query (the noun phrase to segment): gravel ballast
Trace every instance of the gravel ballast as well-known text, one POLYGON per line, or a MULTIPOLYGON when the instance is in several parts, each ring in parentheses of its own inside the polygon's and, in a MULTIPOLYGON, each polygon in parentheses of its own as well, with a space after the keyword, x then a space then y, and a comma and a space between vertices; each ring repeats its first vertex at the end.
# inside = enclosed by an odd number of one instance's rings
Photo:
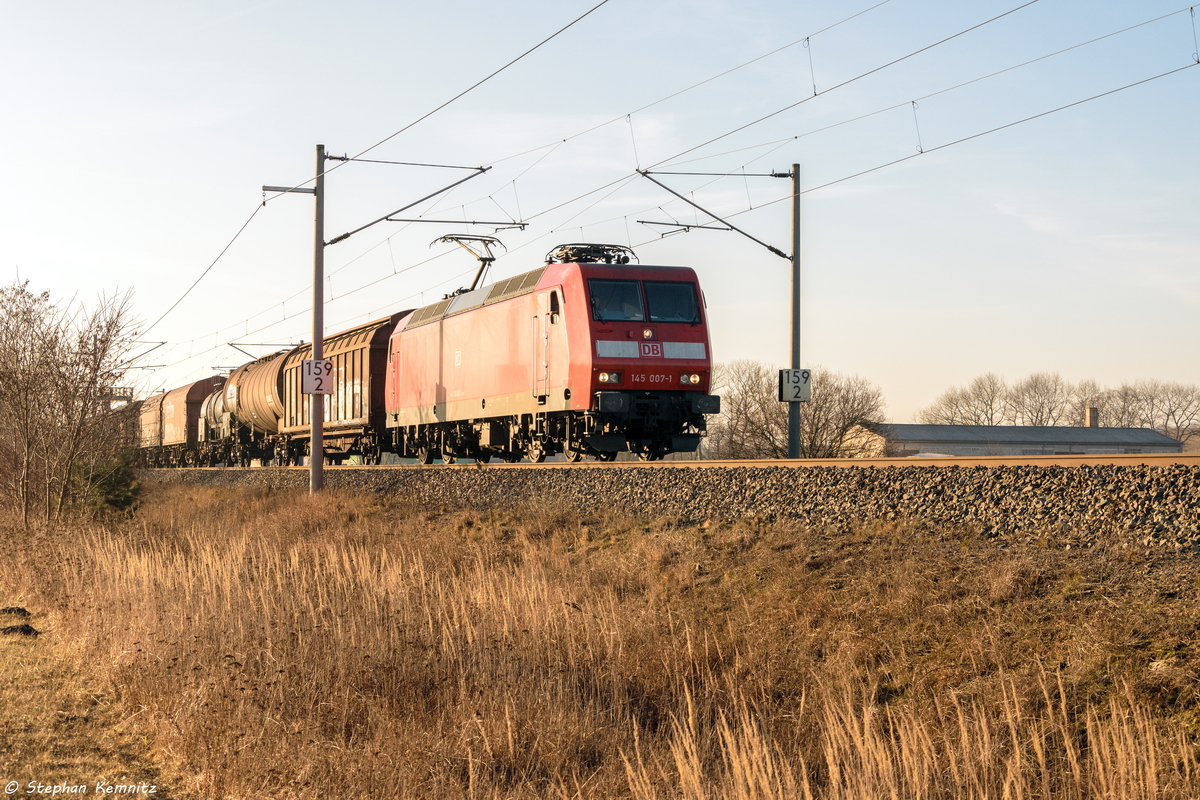
MULTIPOLYGON (((1200 552, 1200 467, 1187 465, 1159 466, 1106 466, 872 467, 830 467, 598 468, 546 469, 463 466, 430 468, 338 468, 325 471, 325 486, 332 490, 394 494, 433 508, 464 507, 549 500, 588 512, 613 508, 632 516, 672 516, 688 522, 756 516, 767 519, 794 519, 818 526, 842 527, 868 521, 909 519, 944 527, 960 527, 1003 542, 1030 542, 1051 538, 1057 547, 1117 546, 1200 552)), ((301 490, 308 488, 308 470, 263 468, 246 470, 204 469, 152 470, 139 473, 144 482, 175 481, 198 485, 301 490)))

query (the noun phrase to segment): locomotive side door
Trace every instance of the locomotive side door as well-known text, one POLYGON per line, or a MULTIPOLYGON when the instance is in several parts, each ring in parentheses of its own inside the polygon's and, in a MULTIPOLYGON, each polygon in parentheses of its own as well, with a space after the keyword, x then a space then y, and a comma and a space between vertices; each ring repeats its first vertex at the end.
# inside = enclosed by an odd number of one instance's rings
POLYGON ((550 339, 549 335, 550 315, 549 292, 536 293, 535 308, 536 313, 533 318, 532 393, 538 400, 538 404, 543 404, 548 393, 548 387, 550 356, 550 339))

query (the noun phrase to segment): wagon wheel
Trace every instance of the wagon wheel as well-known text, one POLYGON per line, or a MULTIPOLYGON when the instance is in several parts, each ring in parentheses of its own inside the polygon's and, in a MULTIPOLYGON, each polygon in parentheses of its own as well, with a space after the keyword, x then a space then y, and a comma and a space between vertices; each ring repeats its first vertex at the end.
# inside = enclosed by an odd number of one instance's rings
POLYGON ((481 465, 489 463, 492 457, 492 453, 488 451, 480 451, 478 455, 475 455, 474 462, 481 465))
POLYGON ((585 453, 581 446, 577 443, 567 443, 563 449, 563 454, 566 461, 570 463, 578 463, 584 459, 585 453))
POLYGON ((604 462, 612 462, 616 460, 617 455, 617 451, 602 451, 597 454, 597 460, 604 462))
POLYGON ((445 464, 449 465, 457 463, 458 459, 456 456, 444 453, 443 452, 442 459, 445 464))
POLYGON ((648 451, 639 453, 639 459, 643 461, 658 461, 662 460, 665 454, 663 451, 656 450, 654 451, 648 451))
POLYGON ((434 451, 430 448, 426 446, 422 446, 416 450, 415 459, 418 464, 427 465, 431 463, 434 457, 434 451))
POLYGON ((526 449, 525 455, 531 463, 543 463, 546 457, 546 452, 544 444, 539 441, 532 441, 526 449))

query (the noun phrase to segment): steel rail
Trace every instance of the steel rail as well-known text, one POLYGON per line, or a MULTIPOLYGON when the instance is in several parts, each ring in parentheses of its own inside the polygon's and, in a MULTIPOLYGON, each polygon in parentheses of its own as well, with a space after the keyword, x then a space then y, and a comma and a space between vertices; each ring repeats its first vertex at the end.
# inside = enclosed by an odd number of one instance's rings
MULTIPOLYGON (((1153 467, 1200 466, 1200 453, 1178 454, 1108 454, 1074 455, 947 457, 856 459, 786 459, 599 462, 589 461, 575 463, 559 462, 539 463, 498 463, 483 465, 470 461, 449 465, 444 464, 422 465, 409 464, 387 465, 352 465, 326 466, 327 470, 379 469, 482 469, 489 470, 530 469, 683 469, 736 468, 753 469, 776 468, 798 469, 818 467, 859 468, 864 469, 902 467, 929 468, 958 468, 1023 466, 1046 467, 1117 466, 1148 466, 1153 467)), ((188 469, 255 470, 263 467, 192 467, 188 469)), ((304 470, 308 467, 269 467, 265 469, 283 469, 304 470)))

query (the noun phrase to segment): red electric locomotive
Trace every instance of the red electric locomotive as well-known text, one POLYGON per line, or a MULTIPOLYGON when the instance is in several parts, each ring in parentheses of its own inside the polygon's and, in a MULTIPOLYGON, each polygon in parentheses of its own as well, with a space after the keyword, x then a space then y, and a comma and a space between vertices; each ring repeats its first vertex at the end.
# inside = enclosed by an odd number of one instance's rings
MULTIPOLYGON (((355 457, 368 465, 380 463, 387 452, 427 463, 438 457, 449 463, 461 458, 541 461, 556 452, 575 462, 587 455, 609 461, 625 450, 651 461, 671 452, 695 452, 705 431, 705 415, 719 413, 719 398, 708 394, 711 358, 703 300, 694 271, 681 267, 630 265, 632 251, 615 245, 573 244, 556 248, 541 268, 478 289, 461 291, 429 306, 397 313, 325 339, 324 356, 334 363, 334 393, 324 399, 324 458, 336 464, 355 457)), ((310 455, 309 400, 301 391, 301 365, 313 349, 304 345, 243 364, 226 379, 217 375, 145 401, 141 408, 140 462, 146 466, 300 464, 310 455)))
POLYGON ((616 245, 572 244, 555 248, 542 268, 421 308, 400 319, 389 344, 386 396, 386 425, 392 432, 392 450, 425 464, 439 456, 448 462, 461 458, 543 461, 547 455, 561 452, 571 462, 587 456, 613 461, 619 452, 630 451, 649 461, 669 453, 695 451, 705 430, 705 415, 719 412, 719 398, 708 394, 711 358, 703 298, 693 269, 681 267, 630 265, 632 251, 616 245))

